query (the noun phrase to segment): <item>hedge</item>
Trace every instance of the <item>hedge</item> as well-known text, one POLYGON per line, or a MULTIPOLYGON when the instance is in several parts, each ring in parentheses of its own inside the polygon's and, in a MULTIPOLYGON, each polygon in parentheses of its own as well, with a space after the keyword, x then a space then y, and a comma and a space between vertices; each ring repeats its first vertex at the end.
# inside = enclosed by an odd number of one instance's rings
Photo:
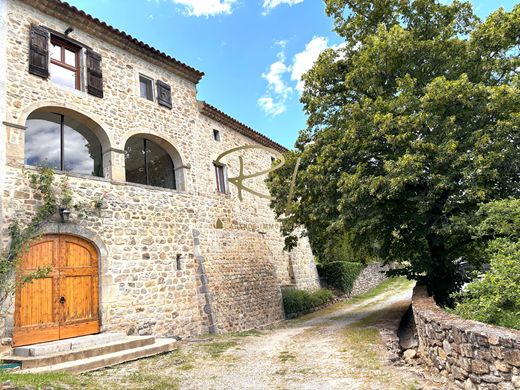
POLYGON ((329 290, 325 289, 321 289, 313 292, 309 292, 304 290, 295 289, 289 288, 291 289, 283 289, 282 291, 283 305, 286 316, 299 313, 306 312, 312 309, 332 300, 334 294, 329 290))
POLYGON ((365 266, 361 263, 345 262, 329 262, 331 263, 320 264, 318 267, 319 276, 326 278, 328 286, 332 287, 344 293, 349 293, 351 292, 355 281, 365 266))

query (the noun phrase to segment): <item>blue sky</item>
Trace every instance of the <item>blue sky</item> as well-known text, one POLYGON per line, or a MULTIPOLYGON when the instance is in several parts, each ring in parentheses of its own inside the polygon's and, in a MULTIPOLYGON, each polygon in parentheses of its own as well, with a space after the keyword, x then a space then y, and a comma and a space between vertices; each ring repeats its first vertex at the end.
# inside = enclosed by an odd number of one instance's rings
MULTIPOLYGON (((206 101, 285 146, 291 148, 300 130, 305 127, 306 118, 299 101, 301 85, 298 80, 302 73, 310 67, 317 56, 324 48, 340 44, 341 40, 332 32, 332 20, 326 17, 322 0, 126 0, 123 7, 120 0, 68 0, 73 5, 190 65, 206 73, 198 87, 198 99, 206 101)), ((472 0, 473 4, 478 15, 483 18, 501 5, 509 11, 515 4, 516 0, 504 0, 500 2, 485 0, 472 0)))

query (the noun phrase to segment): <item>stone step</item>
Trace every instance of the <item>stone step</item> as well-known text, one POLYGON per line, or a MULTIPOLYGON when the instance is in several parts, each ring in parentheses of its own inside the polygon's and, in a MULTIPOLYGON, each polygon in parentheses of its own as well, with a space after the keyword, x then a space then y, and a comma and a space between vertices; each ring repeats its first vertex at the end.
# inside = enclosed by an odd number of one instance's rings
POLYGON ((122 333, 102 333, 100 334, 90 335, 55 341, 19 347, 14 348, 13 354, 16 356, 30 357, 43 356, 63 352, 82 349, 96 345, 100 345, 122 340, 127 336, 122 333))
POLYGON ((128 350, 155 344, 155 337, 151 336, 125 336, 123 339, 109 343, 100 345, 96 345, 86 348, 56 353, 43 356, 17 357, 7 360, 9 361, 21 363, 21 368, 24 369, 35 368, 45 366, 49 366, 76 360, 84 359, 97 356, 104 355, 125 350, 128 350))
POLYGON ((32 373, 55 372, 82 373, 92 371, 130 361, 163 353, 169 352, 175 349, 176 343, 176 339, 160 338, 155 340, 154 344, 144 346, 86 358, 78 360, 29 369, 18 371, 18 373, 32 373))

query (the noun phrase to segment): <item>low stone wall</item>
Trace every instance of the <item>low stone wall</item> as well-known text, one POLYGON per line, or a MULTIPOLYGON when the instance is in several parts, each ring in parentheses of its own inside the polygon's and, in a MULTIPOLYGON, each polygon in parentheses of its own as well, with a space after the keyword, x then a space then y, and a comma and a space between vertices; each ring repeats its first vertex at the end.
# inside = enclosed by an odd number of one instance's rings
POLYGON ((354 283, 352 290, 350 295, 353 296, 362 294, 367 292, 375 287, 382 282, 387 279, 386 272, 389 268, 387 266, 383 266, 379 263, 371 263, 365 267, 358 277, 354 283))
POLYGON ((449 314, 437 306, 424 287, 420 286, 415 288, 412 303, 419 342, 419 354, 440 373, 446 375, 450 381, 459 387, 466 390, 512 390, 520 388, 520 331, 510 330, 463 319, 455 315, 449 314))

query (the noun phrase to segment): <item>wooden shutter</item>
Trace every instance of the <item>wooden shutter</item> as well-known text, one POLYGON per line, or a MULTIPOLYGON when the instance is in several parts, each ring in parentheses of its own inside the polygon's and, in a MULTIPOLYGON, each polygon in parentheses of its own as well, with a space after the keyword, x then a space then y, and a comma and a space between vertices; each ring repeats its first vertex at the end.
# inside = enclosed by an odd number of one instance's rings
POLYGON ((171 95, 171 87, 167 84, 159 80, 157 80, 157 97, 159 105, 166 107, 170 109, 172 108, 171 95))
POLYGON ((87 74, 87 89, 88 93, 94 96, 102 98, 103 96, 103 82, 101 66, 101 56, 87 48, 86 56, 87 74))
POLYGON ((29 56, 29 73, 45 78, 49 77, 49 33, 45 28, 38 26, 31 26, 29 56))

